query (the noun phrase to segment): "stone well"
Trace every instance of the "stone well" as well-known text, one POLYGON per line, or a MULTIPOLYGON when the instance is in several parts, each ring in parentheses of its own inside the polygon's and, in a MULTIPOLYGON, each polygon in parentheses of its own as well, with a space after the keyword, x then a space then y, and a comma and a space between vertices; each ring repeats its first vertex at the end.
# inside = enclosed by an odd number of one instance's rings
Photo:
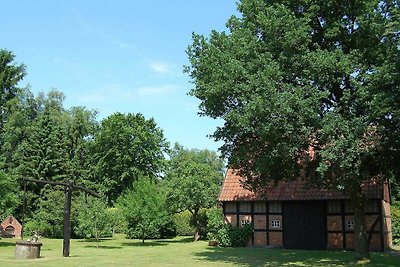
POLYGON ((15 254, 15 258, 20 259, 30 259, 39 258, 40 256, 40 252, 42 244, 41 242, 17 241, 19 242, 16 242, 15 254))

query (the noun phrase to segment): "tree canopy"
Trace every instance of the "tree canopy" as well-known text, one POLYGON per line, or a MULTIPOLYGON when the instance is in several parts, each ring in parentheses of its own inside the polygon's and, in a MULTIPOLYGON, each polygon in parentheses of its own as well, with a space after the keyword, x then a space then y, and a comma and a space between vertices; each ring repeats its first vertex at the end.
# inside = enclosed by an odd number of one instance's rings
POLYGON ((167 149, 168 145, 164 138, 162 130, 158 127, 153 119, 145 119, 142 114, 129 114, 115 113, 102 121, 99 129, 94 136, 91 146, 92 160, 94 168, 94 180, 102 186, 101 190, 106 194, 110 201, 115 201, 120 194, 126 189, 130 187, 135 180, 141 175, 157 177, 164 168, 165 164, 164 153, 167 149))
POLYGON ((19 88, 18 83, 23 79, 26 74, 25 65, 21 64, 14 63, 15 56, 12 52, 4 49, 0 49, 0 132, 3 128, 3 124, 5 121, 8 113, 5 108, 5 104, 16 96, 19 88))
MULTIPOLYGON (((365 199, 360 186, 363 182, 372 178, 381 179, 400 176, 396 163, 400 158, 400 80, 399 5, 397 1, 344 1, 290 0, 282 1, 242 0, 238 5, 241 17, 232 16, 227 23, 229 33, 212 31, 209 37, 194 34, 192 43, 187 50, 191 65, 186 68, 196 86, 189 92, 201 100, 200 108, 202 115, 225 119, 225 123, 214 132, 215 139, 224 141, 221 151, 229 160, 229 165, 240 170, 250 185, 256 188, 273 181, 296 179, 305 165, 310 184, 349 191, 356 206, 356 232, 364 224, 357 221, 357 211, 362 210, 365 199)), ((357 247, 358 252, 365 250, 357 247)))

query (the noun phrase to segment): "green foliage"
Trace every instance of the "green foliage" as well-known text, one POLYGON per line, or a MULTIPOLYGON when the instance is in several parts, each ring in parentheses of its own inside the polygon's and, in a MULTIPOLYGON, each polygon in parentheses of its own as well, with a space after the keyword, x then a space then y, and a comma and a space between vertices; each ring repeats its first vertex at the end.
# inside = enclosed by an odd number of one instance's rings
POLYGON ((20 174, 25 177, 48 180, 63 180, 67 177, 68 169, 67 137, 66 126, 63 115, 64 110, 62 104, 64 97, 62 93, 55 91, 51 91, 48 96, 44 101, 43 111, 39 113, 38 117, 29 125, 28 136, 23 142, 22 147, 23 151, 22 160, 20 167, 20 174))
POLYGON ((229 158, 231 166, 240 169, 254 187, 261 186, 271 181, 298 177, 300 170, 299 162, 309 162, 308 176, 313 178, 313 182, 327 187, 351 190, 363 181, 379 174, 390 175, 399 171, 395 164, 399 156, 400 96, 399 92, 400 76, 399 37, 398 30, 388 31, 398 24, 399 6, 376 0, 369 0, 355 6, 350 2, 340 4, 336 1, 284 1, 244 0, 239 3, 240 18, 233 16, 228 22, 229 33, 213 31, 208 38, 201 35, 194 35, 192 44, 187 51, 191 65, 185 69, 193 79, 195 87, 190 93, 201 100, 200 108, 203 115, 224 119, 225 123, 214 132, 215 139, 225 141, 221 151, 229 158), (315 150, 314 158, 305 153, 311 146, 315 150))
POLYGON ((392 228, 392 232, 393 244, 396 245, 400 245, 400 202, 393 202, 391 206, 391 212, 392 228))
POLYGON ((225 224, 224 222, 222 209, 217 207, 211 207, 207 212, 207 219, 208 217, 207 224, 207 238, 210 240, 217 240, 218 238, 218 231, 223 228, 225 224))
MULTIPOLYGON (((38 234, 41 236, 47 237, 51 237, 53 233, 53 231, 52 226, 45 221, 36 219, 31 219, 26 222, 24 226, 24 236, 29 238, 29 237, 35 235, 33 234, 38 234)), ((62 233, 55 233, 58 234, 54 237, 61 238, 62 238, 62 233)))
POLYGON ((156 180, 142 176, 134 183, 132 188, 125 192, 117 201, 117 208, 120 209, 127 223, 127 231, 126 233, 129 238, 140 238, 144 242, 145 239, 154 238, 162 238, 166 235, 170 235, 173 230, 172 216, 168 211, 165 196, 161 192, 156 180))
POLYGON ((19 89, 17 86, 19 82, 23 79, 26 74, 25 66, 22 64, 16 64, 14 61, 15 55, 10 51, 4 49, 0 49, 0 134, 3 130, 3 125, 7 120, 9 113, 5 106, 7 102, 13 99, 17 94, 19 89))
POLYGON ((18 183, 13 178, 12 176, 6 174, 2 171, 0 169, 0 221, 2 221, 6 216, 11 215, 13 211, 19 203, 18 183))
POLYGON ((218 230, 217 235, 217 240, 220 246, 229 247, 239 247, 246 246, 252 233, 253 233, 253 227, 251 224, 247 225, 244 225, 240 227, 233 227, 229 224, 225 224, 218 230))
POLYGON ((194 232, 194 227, 191 225, 192 215, 189 211, 186 210, 179 213, 174 214, 173 219, 176 229, 176 234, 179 236, 192 236, 194 232))
POLYGON ((193 215, 192 222, 195 227, 195 239, 198 239, 203 231, 201 228, 204 224, 199 213, 201 209, 210 207, 214 205, 219 191, 219 186, 223 178, 223 162, 214 152, 206 150, 188 150, 176 144, 171 154, 171 158, 165 178, 165 185, 167 193, 167 200, 175 211, 189 210, 193 215))
POLYGON ((78 211, 77 221, 77 225, 75 228, 75 232, 80 236, 87 238, 94 238, 97 240, 102 237, 110 236, 112 233, 112 221, 107 210, 106 202, 104 200, 92 197, 87 197, 85 200, 81 199, 78 211))
POLYGON ((112 232, 113 238, 115 233, 123 233, 126 229, 126 223, 124 219, 123 215, 120 209, 113 207, 114 208, 109 208, 106 210, 107 216, 109 220, 112 230, 112 232))
POLYGON ((142 114, 129 114, 115 113, 102 121, 100 128, 95 135, 91 147, 91 157, 94 168, 93 178, 95 182, 101 185, 101 189, 111 203, 141 175, 156 176, 164 169, 165 162, 163 153, 167 150, 167 143, 165 140, 161 129, 157 127, 153 119, 146 120, 142 114))
POLYGON ((32 235, 36 232, 42 236, 54 238, 63 238, 63 229, 64 207, 64 195, 63 191, 57 190, 48 185, 42 190, 41 197, 36 200, 37 210, 28 217, 25 232, 26 230, 27 235, 32 235))

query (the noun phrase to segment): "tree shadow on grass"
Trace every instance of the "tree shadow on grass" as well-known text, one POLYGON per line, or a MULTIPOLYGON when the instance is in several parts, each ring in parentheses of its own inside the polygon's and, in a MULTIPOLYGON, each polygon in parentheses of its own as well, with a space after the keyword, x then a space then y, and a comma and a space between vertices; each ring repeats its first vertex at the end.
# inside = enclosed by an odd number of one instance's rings
POLYGON ((93 238, 91 238, 87 239, 80 240, 77 242, 84 242, 91 243, 102 242, 109 241, 112 239, 108 238, 101 238, 97 240, 93 238))
POLYGON ((146 247, 161 246, 165 246, 168 244, 162 243, 160 243, 156 241, 145 241, 143 244, 140 240, 140 242, 121 242, 122 246, 140 247, 146 247))
POLYGON ((398 266, 399 261, 393 257, 387 256, 381 253, 377 253, 371 254, 371 260, 366 262, 354 262, 354 252, 326 251, 313 251, 291 250, 279 249, 257 248, 232 248, 208 247, 205 251, 194 253, 194 255, 204 261, 227 263, 250 267, 263 266, 315 266, 326 267, 330 266, 334 267, 345 266, 398 266))
POLYGON ((192 243, 193 241, 193 237, 182 237, 184 238, 167 239, 163 239, 154 241, 154 242, 165 243, 192 243))
POLYGON ((0 247, 8 247, 15 246, 15 243, 13 242, 6 242, 0 241, 0 247))
POLYGON ((100 246, 92 245, 87 245, 84 247, 88 248, 92 248, 107 249, 122 249, 122 247, 120 246, 106 246, 98 245, 100 246))

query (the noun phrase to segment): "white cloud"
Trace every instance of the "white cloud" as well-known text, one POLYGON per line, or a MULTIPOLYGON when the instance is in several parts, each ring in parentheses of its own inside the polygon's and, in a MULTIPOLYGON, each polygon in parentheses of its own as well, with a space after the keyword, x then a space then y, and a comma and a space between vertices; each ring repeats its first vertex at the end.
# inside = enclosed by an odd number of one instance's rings
POLYGON ((161 62, 152 62, 149 64, 149 68, 155 72, 161 74, 166 74, 170 72, 171 68, 171 66, 165 63, 161 62))

